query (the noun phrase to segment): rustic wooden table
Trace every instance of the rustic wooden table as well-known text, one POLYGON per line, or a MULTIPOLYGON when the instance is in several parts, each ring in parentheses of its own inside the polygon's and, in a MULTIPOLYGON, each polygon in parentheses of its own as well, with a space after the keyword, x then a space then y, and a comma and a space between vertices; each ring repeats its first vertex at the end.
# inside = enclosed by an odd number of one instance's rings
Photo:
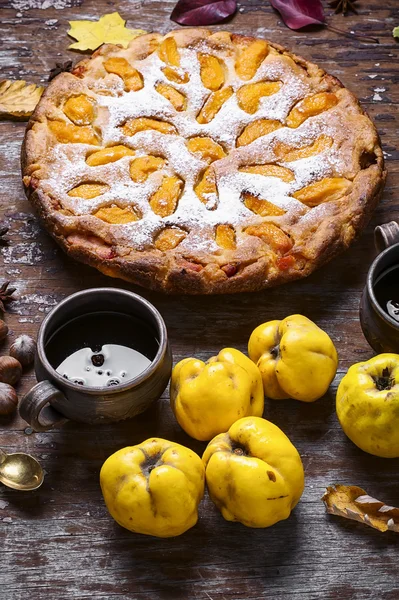
MULTIPOLYGON (((180 430, 170 411, 167 394, 140 418, 111 426, 91 427, 71 423, 51 433, 32 433, 20 418, 0 422, 0 446, 9 451, 26 450, 40 459, 46 471, 45 483, 37 493, 19 493, 0 487, 0 537, 1 541, 0 600, 74 599, 109 598, 186 600, 259 599, 346 599, 395 600, 399 598, 397 535, 389 533, 382 534, 359 524, 326 515, 320 498, 326 486, 334 482, 359 485, 389 503, 399 505, 398 473, 399 461, 379 459, 366 455, 348 441, 340 428, 334 413, 335 385, 326 397, 309 406, 295 401, 267 402, 265 416, 283 428, 298 448, 303 458, 307 478, 305 493, 290 519, 264 531, 225 522, 207 496, 201 506, 199 524, 180 538, 164 540, 134 535, 116 525, 106 512, 97 479, 102 462, 116 450, 155 435, 185 443, 201 454, 204 444, 194 442, 180 430)), ((305 281, 257 294, 226 297, 167 297, 136 289, 159 308, 167 323, 175 361, 194 355, 205 359, 227 345, 244 350, 250 333, 258 323, 300 312, 308 316, 329 332, 339 349, 340 361, 336 384, 350 364, 374 355, 362 335, 358 317, 359 300, 368 267, 375 254, 372 233, 375 224, 399 218, 399 207, 394 195, 399 186, 399 153, 397 149, 399 88, 398 45, 390 34, 399 21, 398 0, 358 0, 359 15, 335 16, 327 9, 329 24, 379 37, 380 45, 365 44, 320 28, 298 33, 287 29, 266 0, 246 0, 227 27, 236 32, 259 35, 284 44, 338 76, 357 95, 375 121, 381 135, 390 175, 383 199, 367 231, 348 252, 305 281)), ((10 228, 10 246, 2 248, 2 279, 10 279, 18 289, 18 300, 12 303, 6 319, 11 331, 9 341, 23 332, 35 335, 44 315, 66 295, 91 286, 129 286, 107 278, 66 258, 39 224, 23 194, 19 172, 19 153, 26 123, 1 122, 1 211, 10 228)), ((53 0, 0 0, 2 9, 0 78, 21 79, 44 84, 54 63, 80 57, 67 49, 70 41, 66 34, 69 19, 89 19, 117 10, 134 26, 166 32, 175 26, 169 19, 174 1, 53 0)), ((17 391, 22 395, 35 381, 33 372, 25 374, 17 391)))

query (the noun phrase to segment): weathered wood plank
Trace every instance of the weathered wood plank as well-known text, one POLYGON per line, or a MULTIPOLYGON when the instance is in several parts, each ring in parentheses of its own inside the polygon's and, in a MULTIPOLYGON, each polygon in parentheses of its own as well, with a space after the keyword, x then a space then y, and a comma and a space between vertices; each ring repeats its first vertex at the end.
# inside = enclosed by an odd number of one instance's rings
MULTIPOLYGON (((22 419, 0 420, 0 446, 10 451, 23 450, 38 456, 47 472, 44 486, 38 492, 23 494, 0 488, 0 539, 3 552, 0 580, 0 600, 56 598, 71 600, 105 599, 164 600, 259 600, 263 599, 390 600, 398 599, 397 538, 394 533, 382 534, 361 525, 326 515, 320 499, 326 485, 336 482, 355 483, 389 503, 399 505, 397 481, 399 461, 378 459, 364 454, 346 439, 336 419, 333 398, 339 379, 351 363, 374 355, 362 336, 357 310, 368 266, 375 255, 372 232, 375 224, 399 218, 399 152, 397 143, 399 91, 398 45, 390 33, 399 22, 398 1, 358 0, 359 16, 327 15, 331 25, 379 37, 381 45, 366 44, 317 27, 301 33, 288 30, 266 1, 245 0, 233 21, 215 28, 263 36, 288 47, 325 67, 358 95, 380 131, 389 171, 386 191, 370 226, 350 251, 304 281, 258 294, 211 298, 168 298, 136 289, 157 306, 166 319, 175 360, 191 355, 206 358, 228 345, 245 351, 250 332, 260 322, 298 312, 309 315, 331 334, 341 355, 337 379, 326 397, 310 406, 294 402, 267 402, 265 414, 291 437, 303 456, 307 480, 304 496, 290 519, 267 530, 250 530, 224 521, 207 496, 201 506, 199 524, 182 537, 166 541, 136 536, 118 527, 108 516, 99 490, 98 473, 104 459, 122 446, 133 444, 155 434, 186 444, 201 454, 205 445, 189 439, 179 428, 169 408, 167 395, 134 421, 96 428, 72 423, 52 433, 27 435, 22 419)), ((10 226, 10 246, 2 249, 3 278, 14 280, 19 296, 6 319, 12 331, 8 343, 19 333, 35 334, 45 314, 62 298, 76 290, 100 285, 127 287, 65 257, 41 228, 23 195, 19 174, 19 154, 25 123, 0 122, 0 203, 2 215, 10 226)), ((176 26, 168 19, 175 0, 142 2, 89 0, 0 0, 2 19, 0 25, 0 78, 21 78, 44 84, 55 62, 81 56, 68 51, 68 20, 91 18, 117 9, 133 26, 165 32, 176 26)), ((33 373, 25 373, 18 391, 23 394, 35 382, 33 373)))

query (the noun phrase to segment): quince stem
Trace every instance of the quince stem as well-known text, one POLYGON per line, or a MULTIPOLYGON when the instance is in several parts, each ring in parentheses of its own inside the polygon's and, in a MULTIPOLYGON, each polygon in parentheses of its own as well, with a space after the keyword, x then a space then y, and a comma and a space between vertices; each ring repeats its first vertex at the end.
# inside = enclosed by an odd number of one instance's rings
POLYGON ((233 450, 234 454, 239 455, 240 455, 240 456, 245 454, 244 450, 242 448, 238 447, 233 450))
POLYGON ((374 378, 375 384, 378 390, 380 391, 389 390, 393 387, 395 383, 394 379, 390 376, 391 374, 388 367, 385 367, 382 372, 382 376, 374 378))

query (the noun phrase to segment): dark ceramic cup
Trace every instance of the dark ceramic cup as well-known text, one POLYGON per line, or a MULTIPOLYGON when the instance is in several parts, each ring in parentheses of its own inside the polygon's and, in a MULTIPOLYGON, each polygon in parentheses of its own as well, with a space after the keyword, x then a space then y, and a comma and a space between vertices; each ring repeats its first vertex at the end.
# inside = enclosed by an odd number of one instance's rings
POLYGON ((362 295, 360 307, 360 320, 363 332, 367 340, 371 346, 377 353, 388 352, 399 353, 399 322, 395 320, 384 311, 379 305, 375 296, 374 289, 375 284, 379 276, 386 270, 395 265, 399 265, 399 224, 393 221, 376 227, 375 232, 375 243, 377 250, 380 254, 376 258, 372 264, 368 272, 366 284, 362 295))
POLYGON ((114 288, 94 288, 75 293, 62 301, 47 315, 39 329, 35 362, 35 372, 39 382, 22 399, 19 410, 21 417, 25 420, 37 431, 45 431, 61 424, 69 419, 90 424, 108 423, 133 417, 146 410, 153 401, 159 398, 167 385, 171 374, 172 364, 172 357, 168 342, 166 326, 160 314, 154 306, 142 297, 128 291, 114 288), (84 387, 63 378, 51 365, 46 354, 46 345, 51 336, 62 326, 75 318, 99 311, 111 311, 131 315, 143 321, 151 328, 158 343, 158 350, 151 364, 138 376, 123 383, 110 387, 84 387))

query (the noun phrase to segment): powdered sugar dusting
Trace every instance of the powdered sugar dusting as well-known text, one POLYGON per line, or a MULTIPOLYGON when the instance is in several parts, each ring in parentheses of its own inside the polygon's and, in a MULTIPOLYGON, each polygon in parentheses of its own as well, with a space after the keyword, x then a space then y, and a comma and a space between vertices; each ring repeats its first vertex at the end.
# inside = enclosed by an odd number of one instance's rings
MULTIPOLYGON (((52 153, 48 178, 41 181, 42 189, 53 197, 72 215, 57 213, 56 218, 65 226, 73 227, 78 215, 80 225, 90 230, 96 217, 92 216, 98 209, 108 206, 133 207, 141 217, 139 221, 120 225, 105 225, 109 242, 141 250, 152 246, 154 236, 166 226, 179 226, 189 233, 178 248, 194 252, 216 252, 215 227, 225 222, 236 228, 238 245, 245 242, 246 236, 239 233, 248 225, 260 223, 265 219, 246 208, 242 201, 242 192, 246 191, 264 199, 289 212, 313 212, 293 197, 293 193, 315 180, 334 175, 342 169, 335 137, 339 118, 331 108, 327 121, 324 114, 308 119, 296 130, 284 126, 246 146, 236 148, 236 140, 246 125, 258 119, 271 119, 284 123, 294 104, 312 91, 311 84, 304 71, 287 57, 272 52, 265 59, 252 80, 244 83, 235 73, 233 56, 223 56, 226 75, 225 85, 236 91, 244 85, 265 81, 280 82, 281 88, 277 93, 261 98, 256 114, 249 114, 240 107, 235 93, 226 101, 213 119, 207 124, 199 124, 195 118, 211 92, 202 85, 197 49, 179 49, 181 61, 178 74, 189 73, 190 80, 183 85, 169 81, 164 73, 165 64, 155 51, 143 60, 129 60, 144 76, 144 88, 135 92, 124 92, 122 78, 109 74, 97 80, 88 79, 88 84, 92 92, 97 92, 98 117, 94 125, 100 130, 103 145, 123 144, 133 149, 136 157, 152 154, 166 159, 163 168, 150 175, 144 183, 135 183, 129 176, 129 166, 133 157, 124 157, 116 162, 94 167, 86 165, 86 155, 95 148, 84 144, 57 144, 52 153), (218 195, 210 194, 207 205, 201 202, 194 189, 209 163, 187 149, 187 137, 208 136, 223 146, 227 157, 214 162, 218 195), (162 218, 152 211, 148 201, 161 184, 164 177, 176 175, 184 181, 184 187, 176 209, 172 215, 162 218), (297 148, 311 144, 321 135, 332 137, 333 145, 329 150, 307 158, 286 163, 274 153, 274 145, 280 141, 297 148), (141 117, 156 118, 173 125, 178 134, 163 134, 154 130, 141 131, 132 136, 125 135, 122 129, 127 120, 141 117), (278 178, 241 172, 239 168, 245 164, 277 164, 288 168, 294 173, 294 181, 287 183, 278 178), (68 196, 68 191, 84 182, 98 182, 109 185, 106 192, 90 200, 68 196), (187 109, 180 112, 154 88, 160 83, 171 85, 187 98, 187 109)), ((121 51, 121 55, 128 57, 128 51, 121 51)), ((206 43, 201 51, 208 51, 206 43)))

